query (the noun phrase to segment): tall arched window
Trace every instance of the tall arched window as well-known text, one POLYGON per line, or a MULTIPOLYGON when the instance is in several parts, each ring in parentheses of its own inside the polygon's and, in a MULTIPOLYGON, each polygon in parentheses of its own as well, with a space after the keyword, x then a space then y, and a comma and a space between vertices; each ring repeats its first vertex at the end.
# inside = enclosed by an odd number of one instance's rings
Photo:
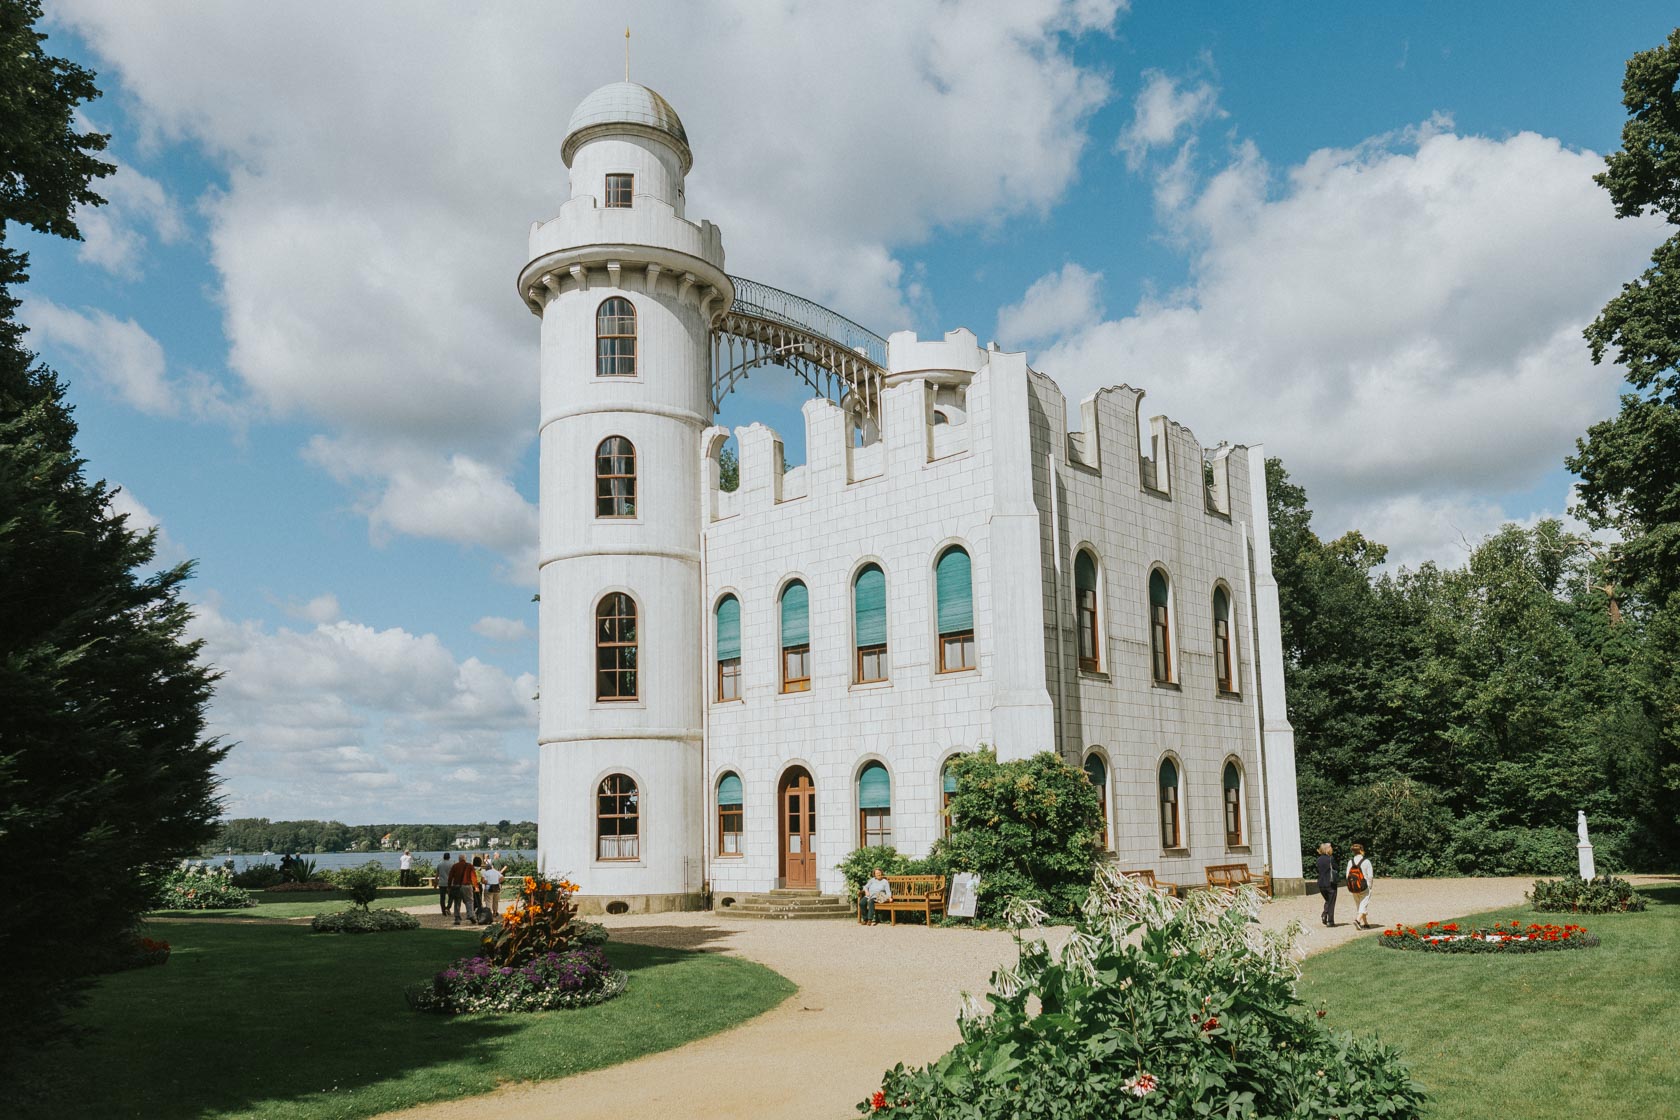
POLYGON ((952 760, 947 760, 941 771, 942 805, 941 811, 942 835, 949 838, 952 826, 951 803, 957 791, 957 781, 952 769, 952 760))
POLYGON ((742 781, 738 775, 730 773, 720 778, 717 788, 718 836, 718 854, 723 855, 741 855, 743 851, 744 819, 744 794, 742 781))
POLYGON ((1173 679, 1171 636, 1170 593, 1166 576, 1159 568, 1151 571, 1149 578, 1149 594, 1150 626, 1153 679, 1158 683, 1171 683, 1173 679))
POLYGON ((597 699, 601 701, 632 701, 638 699, 638 655, 637 608, 633 599, 627 594, 616 592, 603 596, 596 609, 597 699))
POLYGON ((597 445, 595 461, 596 485, 596 518, 633 517, 636 512, 636 451, 630 440, 621 436, 610 436, 597 445))
POLYGON ((1101 671, 1101 650, 1102 642, 1100 625, 1097 566, 1092 552, 1081 549, 1075 558, 1075 580, 1079 668, 1093 672, 1101 671))
POLYGON ((1158 772, 1160 825, 1163 849, 1176 849, 1182 847, 1183 840, 1180 809, 1180 777, 1178 768, 1172 758, 1162 759, 1158 772))
POLYGON ((855 655, 854 662, 854 678, 859 683, 883 681, 888 679, 886 602, 885 576, 877 564, 869 564, 859 571, 853 586, 855 655))
POLYGON ((953 672, 972 669, 977 666, 973 617, 971 565, 969 554, 960 546, 952 546, 939 555, 936 565, 936 585, 938 648, 938 672, 953 672))
POLYGON ((721 702, 741 699, 741 654, 740 603, 734 595, 726 595, 719 602, 715 612, 717 669, 716 674, 716 699, 721 702))
POLYGON ((782 668, 782 692, 787 693, 808 691, 810 687, 808 599, 808 591, 804 582, 794 581, 783 590, 780 601, 782 668))
POLYGON ((610 774, 602 781, 597 794, 597 860, 634 860, 639 858, 639 795, 636 782, 626 774, 610 774))
POLYGON ((1217 685, 1219 692, 1232 693, 1237 692, 1236 671, 1236 648, 1231 617, 1229 594, 1223 586, 1216 586, 1213 595, 1213 611, 1215 664, 1217 685))
POLYGON ((1244 843, 1242 792, 1242 772, 1234 759, 1226 762, 1222 777, 1225 836, 1227 847, 1235 847, 1244 843))
POLYGON ((860 772, 858 780, 858 801, 860 813, 859 834, 859 847, 881 847, 892 845, 891 796, 891 783, 888 771, 880 762, 871 762, 860 772))
POLYGON ((635 376, 636 372, 637 318, 634 306, 627 298, 611 297, 601 302, 596 317, 597 351, 597 377, 635 376))
POLYGON ((1087 756, 1084 765, 1084 771, 1088 779, 1097 791, 1103 819, 1102 847, 1105 851, 1111 848, 1109 821, 1108 780, 1106 766, 1101 755, 1094 751, 1087 756))

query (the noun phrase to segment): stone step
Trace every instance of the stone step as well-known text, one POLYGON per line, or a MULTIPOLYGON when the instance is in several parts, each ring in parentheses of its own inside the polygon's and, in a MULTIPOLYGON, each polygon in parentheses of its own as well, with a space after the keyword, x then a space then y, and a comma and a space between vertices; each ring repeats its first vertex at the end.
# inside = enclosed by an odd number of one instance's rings
POLYGON ((854 915, 848 910, 760 911, 737 906, 729 908, 721 913, 744 919, 761 920, 850 920, 854 915))
POLYGON ((738 909, 745 907, 757 910, 773 910, 779 912, 814 911, 823 911, 838 910, 850 912, 851 907, 842 902, 833 903, 827 902, 802 902, 790 903, 773 900, 763 900, 745 899, 726 909, 738 909))
POLYGON ((795 919, 836 919, 853 917, 853 911, 847 900, 839 896, 824 896, 815 891, 793 891, 780 889, 744 896, 732 906, 721 908, 716 912, 748 918, 776 920, 795 919))

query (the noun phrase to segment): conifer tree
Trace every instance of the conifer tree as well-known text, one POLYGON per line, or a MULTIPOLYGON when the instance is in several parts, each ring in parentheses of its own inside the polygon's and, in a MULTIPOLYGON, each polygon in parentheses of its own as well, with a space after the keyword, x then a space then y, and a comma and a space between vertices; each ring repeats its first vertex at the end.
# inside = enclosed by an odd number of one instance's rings
POLYGON ((43 51, 36 0, 0 0, 0 852, 16 871, 8 901, 0 912, 0 1002, 9 1020, 0 1042, 0 1073, 16 1088, 18 1060, 64 1030, 64 1016, 91 975, 114 964, 153 898, 159 873, 212 835, 217 808, 213 768, 226 750, 204 736, 204 712, 215 676, 197 662, 198 645, 184 637, 189 611, 179 594, 190 564, 154 571, 155 531, 136 532, 110 507, 111 489, 86 477, 62 383, 25 348, 15 289, 26 280, 27 257, 4 242, 13 223, 50 235, 76 239, 75 208, 102 202, 90 183, 113 169, 97 157, 107 137, 75 130, 74 107, 99 95, 92 72, 43 51))

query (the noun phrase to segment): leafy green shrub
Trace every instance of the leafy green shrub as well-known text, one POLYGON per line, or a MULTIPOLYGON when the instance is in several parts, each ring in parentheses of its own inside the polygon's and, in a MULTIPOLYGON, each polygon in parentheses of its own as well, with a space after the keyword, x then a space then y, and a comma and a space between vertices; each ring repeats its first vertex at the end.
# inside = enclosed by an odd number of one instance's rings
POLYGON ((224 869, 193 866, 186 863, 167 874, 161 884, 156 908, 174 910, 206 910, 243 908, 257 905, 250 893, 234 885, 231 874, 224 869))
POLYGON ((319 870, 316 875, 319 880, 330 882, 342 889, 349 889, 350 880, 371 880, 376 887, 393 887, 401 885, 401 874, 398 869, 386 867, 377 860, 370 860, 357 866, 335 870, 319 870))
POLYGON ((1259 895, 1249 886, 1233 892, 1195 892, 1181 903, 1102 867, 1088 893, 1076 929, 1057 955, 1037 938, 1022 938, 1018 927, 1042 921, 1044 912, 1018 902, 1010 906, 1018 953, 1016 966, 994 972, 986 1006, 970 1000, 960 1023, 962 1042, 934 1063, 919 1069, 894 1068, 859 1112, 931 1120, 962 1116, 965 1120, 1208 1117, 1295 1117, 1418 1120, 1424 1096, 1392 1049, 1373 1039, 1333 1033, 1299 1003, 1295 993, 1294 923, 1282 934, 1258 929, 1259 895))
POLYGON ((485 957, 461 958, 435 976, 431 986, 412 989, 406 994, 411 1008, 447 1014, 540 1011, 593 1005, 615 997, 624 990, 627 978, 623 972, 613 969, 600 949, 593 947, 546 953, 518 965, 498 965, 485 957))
POLYGON ((360 907, 333 913, 316 915, 311 923, 312 931, 318 933, 374 933, 416 929, 422 925, 416 916, 397 910, 384 909, 375 911, 360 907))
POLYGON ((1528 896, 1536 911, 1585 913, 1634 912, 1646 910, 1647 900, 1627 880, 1615 877, 1599 876, 1589 881, 1576 874, 1557 880, 1537 880, 1528 896))
POLYGON ((533 859, 511 859, 506 862, 505 878, 514 879, 527 877, 536 878, 541 874, 537 861, 533 859))
POLYGON ((609 939, 609 931, 603 924, 575 919, 571 922, 572 944, 590 947, 596 947, 606 944, 609 939))
POLYGON ((262 890, 278 884, 283 881, 283 876, 278 866, 272 863, 260 863, 251 865, 233 874, 232 879, 233 885, 249 890, 262 890))
POLYGON ((308 881, 284 882, 265 888, 265 893, 308 893, 331 892, 336 891, 337 887, 331 882, 318 879, 308 881))
POLYGON ((1459 874, 1451 843, 1453 817, 1433 786, 1407 778, 1391 778, 1354 786, 1343 785, 1303 772, 1299 786, 1304 876, 1309 879, 1316 876, 1316 847, 1325 840, 1333 843, 1339 864, 1346 862, 1352 842, 1361 842, 1371 854, 1379 875, 1403 878, 1459 874))
POLYGON ((911 861, 892 846, 859 847, 846 856, 835 868, 844 874, 848 898, 855 898, 861 889, 864 882, 871 877, 874 868, 880 867, 885 875, 904 874, 911 861))
POLYGON ((1460 821, 1452 829, 1450 843, 1453 858, 1461 874, 1481 876, 1502 876, 1532 874, 1562 874, 1577 866, 1576 833, 1562 828, 1492 827, 1473 816, 1460 821))
POLYGON ((366 910, 371 902, 376 899, 384 878, 383 867, 365 866, 346 870, 337 875, 337 885, 348 894, 352 903, 359 909, 366 910))
POLYGON ((949 768, 958 785, 950 805, 952 828, 949 838, 935 845, 935 856, 950 870, 979 874, 978 918, 995 920, 1011 897, 1033 898, 1051 915, 1064 918, 1077 912, 1088 888, 1105 827, 1096 789, 1081 771, 1050 751, 1026 759, 1000 763, 989 748, 953 758, 949 768))
POLYGON ((315 860, 302 858, 293 859, 291 867, 282 872, 283 880, 287 882, 309 882, 318 880, 320 876, 320 871, 315 860))

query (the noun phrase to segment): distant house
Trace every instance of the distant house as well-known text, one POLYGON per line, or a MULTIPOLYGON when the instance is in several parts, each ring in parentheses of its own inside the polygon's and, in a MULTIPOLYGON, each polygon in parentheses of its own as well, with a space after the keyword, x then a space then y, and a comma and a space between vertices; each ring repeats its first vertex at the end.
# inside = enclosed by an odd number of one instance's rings
POLYGON ((488 846, 492 848, 498 848, 501 844, 502 840, 498 837, 491 837, 488 842, 488 846))
POLYGON ((472 833, 460 834, 455 838, 453 846, 459 849, 476 849, 483 846, 483 834, 472 833))
POLYGON ((387 850, 397 846, 391 833, 387 833, 380 839, 380 846, 382 850, 387 850))

